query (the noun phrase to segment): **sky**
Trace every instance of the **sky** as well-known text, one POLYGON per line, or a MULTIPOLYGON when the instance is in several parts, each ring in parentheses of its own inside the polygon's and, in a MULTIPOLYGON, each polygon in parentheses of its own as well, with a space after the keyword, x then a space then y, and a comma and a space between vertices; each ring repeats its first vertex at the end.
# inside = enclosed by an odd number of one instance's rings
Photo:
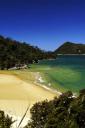
POLYGON ((85 43, 85 0, 0 0, 0 35, 2 35, 6 37, 10 37, 19 41, 26 42, 32 45, 34 45, 40 47, 41 49, 49 51, 50 50, 52 51, 59 47, 62 44, 67 41, 69 41, 77 43, 85 43))

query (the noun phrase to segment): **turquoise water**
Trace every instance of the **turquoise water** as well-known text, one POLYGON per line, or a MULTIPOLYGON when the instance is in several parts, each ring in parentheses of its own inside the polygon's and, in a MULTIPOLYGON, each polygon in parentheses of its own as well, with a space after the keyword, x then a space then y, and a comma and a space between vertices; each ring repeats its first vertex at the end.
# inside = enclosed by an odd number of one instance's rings
POLYGON ((47 83, 51 83, 52 85, 52 87, 57 88, 59 90, 70 90, 74 92, 78 92, 80 90, 85 88, 85 56, 83 55, 72 55, 74 56, 70 55, 71 56, 65 55, 61 55, 63 56, 58 56, 56 60, 45 60, 38 62, 40 63, 35 66, 36 67, 40 67, 38 68, 42 70, 41 71, 44 75, 47 83))

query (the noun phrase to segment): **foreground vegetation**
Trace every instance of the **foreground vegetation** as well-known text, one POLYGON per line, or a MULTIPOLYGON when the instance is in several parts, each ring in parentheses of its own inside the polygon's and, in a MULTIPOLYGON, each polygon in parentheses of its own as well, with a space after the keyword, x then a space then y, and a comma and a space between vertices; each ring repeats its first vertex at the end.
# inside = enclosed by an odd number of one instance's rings
POLYGON ((0 128, 11 128, 11 125, 15 122, 11 120, 13 119, 11 118, 7 115, 7 117, 3 111, 0 111, 0 128))
POLYGON ((85 90, 81 90, 79 96, 77 98, 73 96, 72 92, 68 91, 68 92, 62 94, 59 98, 55 97, 54 100, 50 101, 45 101, 37 103, 31 108, 31 115, 32 113, 31 122, 24 128, 85 128, 85 90))
MULTIPOLYGON (((36 103, 31 109, 30 111, 31 113, 31 121, 23 128, 85 128, 85 89, 84 89, 82 90, 81 90, 78 97, 74 97, 72 93, 73 92, 68 91, 68 92, 62 94, 59 98, 55 97, 53 100, 49 101, 45 100, 46 101, 36 103)), ((0 111, 0 128, 11 128, 13 122, 11 118, 9 116, 5 116, 4 112, 2 111, 0 111)))

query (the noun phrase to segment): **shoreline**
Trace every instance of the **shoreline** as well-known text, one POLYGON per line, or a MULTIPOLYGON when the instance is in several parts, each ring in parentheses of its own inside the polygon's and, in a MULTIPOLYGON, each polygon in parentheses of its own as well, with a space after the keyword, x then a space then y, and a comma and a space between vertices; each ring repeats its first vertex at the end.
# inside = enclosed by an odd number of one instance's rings
POLYGON ((56 90, 57 89, 53 89, 51 88, 46 86, 46 85, 36 82, 37 85, 47 90, 56 94, 57 96, 57 93, 59 97, 62 93, 56 90))
MULTIPOLYGON (((56 94, 57 96, 57 93, 59 97, 62 93, 63 92, 57 91, 57 89, 54 89, 49 86, 49 88, 47 85, 43 84, 45 82, 42 77, 41 78, 40 72, 37 72, 35 79, 35 82, 34 83, 43 88, 56 94)), ((50 82, 49 84, 51 84, 50 82)))
MULTIPOLYGON (((61 92, 56 89, 49 87, 51 86, 48 87, 47 85, 43 84, 45 82, 41 76, 39 71, 38 73, 37 71, 37 75, 35 79, 37 80, 34 82, 34 83, 43 88, 47 90, 56 94, 56 96, 60 97, 58 96, 62 95, 62 92, 61 92)), ((77 97, 77 93, 73 93, 73 97, 77 97)), ((49 84, 51 84, 50 82, 49 84)))
MULTIPOLYGON (((21 127, 25 126, 26 124, 26 120, 28 120, 29 122, 30 116, 30 109, 33 105, 34 104, 37 102, 39 102, 43 101, 47 99, 48 101, 53 99, 53 98, 58 95, 53 92, 42 87, 43 86, 38 86, 38 84, 34 84, 33 82, 33 84, 29 82, 26 82, 18 78, 17 76, 13 75, 4 74, 0 74, 0 110, 2 110, 7 114, 10 116, 12 116, 16 121, 17 119, 17 123, 19 123, 26 110, 28 105, 30 106, 28 112, 28 113, 23 122, 21 125, 21 127)), ((16 128, 16 123, 15 121, 15 126, 12 125, 12 128, 16 128)))

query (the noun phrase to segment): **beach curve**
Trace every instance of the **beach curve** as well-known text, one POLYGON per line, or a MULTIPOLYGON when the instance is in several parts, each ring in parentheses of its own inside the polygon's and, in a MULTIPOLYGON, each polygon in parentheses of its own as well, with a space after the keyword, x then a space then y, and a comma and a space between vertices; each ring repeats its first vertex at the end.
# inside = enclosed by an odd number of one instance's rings
POLYGON ((8 114, 18 118, 23 116, 23 115, 29 105, 29 110, 26 117, 26 120, 30 118, 30 109, 33 105, 34 104, 37 102, 42 101, 47 99, 49 100, 53 99, 53 97, 57 96, 57 94, 48 90, 37 85, 32 83, 28 83, 24 81, 13 75, 1 74, 0 75, 0 109, 3 110, 8 114))

